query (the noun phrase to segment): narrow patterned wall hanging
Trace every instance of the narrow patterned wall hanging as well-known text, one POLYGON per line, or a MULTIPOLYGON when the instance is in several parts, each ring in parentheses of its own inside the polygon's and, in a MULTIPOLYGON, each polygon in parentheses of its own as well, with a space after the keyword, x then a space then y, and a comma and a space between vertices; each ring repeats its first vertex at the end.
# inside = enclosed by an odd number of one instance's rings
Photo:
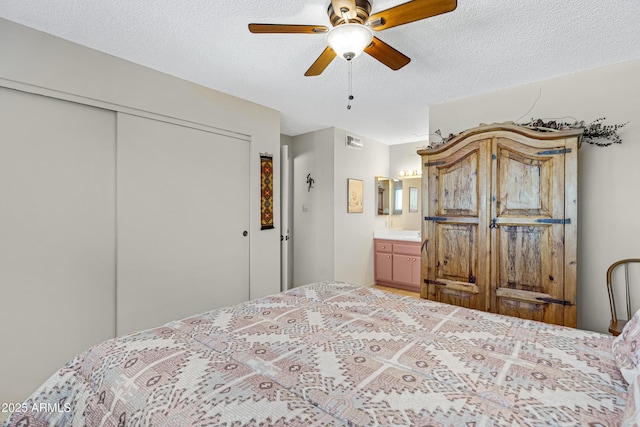
POLYGON ((273 163, 271 154, 264 153, 260 153, 261 181, 261 230, 270 229, 274 229, 273 216, 273 163))

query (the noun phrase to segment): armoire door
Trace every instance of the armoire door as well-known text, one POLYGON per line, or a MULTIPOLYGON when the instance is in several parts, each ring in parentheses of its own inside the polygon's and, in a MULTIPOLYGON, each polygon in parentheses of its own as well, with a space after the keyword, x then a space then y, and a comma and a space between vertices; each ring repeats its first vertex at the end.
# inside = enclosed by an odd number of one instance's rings
POLYGON ((0 320, 2 347, 0 354, 0 403, 22 402, 58 368, 88 347, 115 336, 115 112, 0 87, 0 248, 0 320))
POLYGON ((576 327, 577 209, 577 152, 582 131, 543 132, 508 124, 495 124, 469 129, 440 147, 418 151, 423 160, 423 211, 425 215, 422 230, 425 241, 423 255, 421 297, 461 306, 487 310, 505 315, 576 327))
POLYGON ((488 309, 489 254, 487 210, 487 190, 488 146, 486 141, 476 141, 462 149, 430 157, 425 165, 428 186, 425 205, 427 209, 425 221, 427 244, 426 283, 421 283, 421 297, 461 306, 484 310, 488 309))
POLYGON ((492 146, 493 169, 492 188, 492 268, 491 311, 498 313, 557 324, 564 324, 563 314, 565 301, 564 290, 564 198, 564 146, 543 149, 505 138, 494 138, 492 146))
POLYGON ((117 335, 152 327, 212 309, 249 300, 249 142, 189 127, 118 113, 117 176, 118 180, 117 281, 117 335))

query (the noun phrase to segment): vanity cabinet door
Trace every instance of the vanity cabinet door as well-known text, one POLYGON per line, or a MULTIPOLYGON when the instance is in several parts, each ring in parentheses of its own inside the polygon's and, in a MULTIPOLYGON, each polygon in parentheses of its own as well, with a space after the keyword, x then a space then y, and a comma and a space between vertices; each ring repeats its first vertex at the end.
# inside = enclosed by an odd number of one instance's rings
POLYGON ((388 282, 392 281, 392 257, 391 253, 380 252, 376 252, 375 269, 376 267, 376 277, 375 277, 377 281, 383 281, 388 282))
POLYGON ((412 273, 412 280, 411 285, 415 286, 417 291, 419 292, 420 290, 421 263, 421 257, 419 256, 413 256, 412 259, 411 267, 412 273))
POLYGON ((419 291, 420 277, 420 247, 419 243, 405 243, 399 244, 395 243, 393 246, 393 281, 395 282, 413 286, 419 291))
POLYGON ((413 272, 414 270, 413 265, 416 258, 409 255, 395 254, 393 256, 393 281, 396 282, 406 284, 419 284, 414 282, 413 272))

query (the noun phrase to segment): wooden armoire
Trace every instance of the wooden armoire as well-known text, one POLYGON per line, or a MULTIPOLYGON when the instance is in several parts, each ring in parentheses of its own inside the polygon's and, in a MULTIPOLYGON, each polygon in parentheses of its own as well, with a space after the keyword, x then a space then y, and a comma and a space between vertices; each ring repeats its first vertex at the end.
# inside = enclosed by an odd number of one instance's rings
POLYGON ((572 327, 576 326, 577 216, 577 153, 582 131, 542 132, 510 124, 482 125, 466 131, 440 147, 418 151, 423 163, 422 184, 423 197, 421 297, 470 308, 572 327))

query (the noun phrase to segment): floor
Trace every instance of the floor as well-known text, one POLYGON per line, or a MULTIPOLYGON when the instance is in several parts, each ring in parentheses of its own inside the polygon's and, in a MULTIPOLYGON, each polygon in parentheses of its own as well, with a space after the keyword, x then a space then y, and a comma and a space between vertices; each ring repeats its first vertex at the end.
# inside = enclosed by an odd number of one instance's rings
POLYGON ((418 298, 420 297, 420 293, 396 288, 379 285, 374 285, 371 287, 394 293, 401 295, 414 297, 418 298))

